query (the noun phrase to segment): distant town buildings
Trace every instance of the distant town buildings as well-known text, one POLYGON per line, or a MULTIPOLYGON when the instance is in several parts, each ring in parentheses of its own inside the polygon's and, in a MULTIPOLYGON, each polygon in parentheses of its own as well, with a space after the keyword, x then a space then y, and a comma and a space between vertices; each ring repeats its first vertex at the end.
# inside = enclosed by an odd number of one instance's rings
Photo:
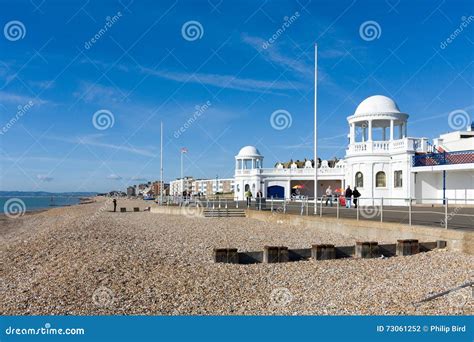
MULTIPOLYGON (((127 187, 126 195, 129 197, 155 197, 160 196, 161 192, 161 185, 160 181, 153 181, 155 182, 150 182, 134 185, 127 187)), ((163 195, 169 195, 169 183, 163 183, 163 195)))

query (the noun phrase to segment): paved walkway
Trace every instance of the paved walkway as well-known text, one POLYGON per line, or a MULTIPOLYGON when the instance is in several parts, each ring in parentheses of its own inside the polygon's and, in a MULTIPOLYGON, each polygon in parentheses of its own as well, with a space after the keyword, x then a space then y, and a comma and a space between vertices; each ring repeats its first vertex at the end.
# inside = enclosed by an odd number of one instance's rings
MULTIPOLYGON (((383 217, 383 222, 394 222, 398 223, 409 224, 409 210, 408 206, 384 206, 382 214, 379 207, 359 207, 359 220, 381 221, 381 213, 383 217)), ((412 206, 412 225, 424 225, 439 228, 445 228, 445 207, 412 206)), ((458 207, 454 206, 448 206, 448 229, 452 229, 474 231, 474 207, 458 207)), ((347 209, 344 207, 339 207, 339 217, 357 219, 357 209, 353 208, 347 209)), ((289 214, 301 215, 301 202, 287 202, 286 211, 289 214)), ((337 217, 337 207, 327 207, 323 205, 322 217, 337 217)), ((308 203, 308 210, 303 209, 303 215, 312 215, 314 210, 314 204, 308 203)), ((274 202, 273 209, 283 212, 283 202, 274 202)), ((246 207, 246 202, 239 202, 239 207, 246 207)), ((267 202, 265 210, 270 210, 270 202, 267 202)), ((250 208, 255 210, 255 199, 250 208)), ((235 202, 230 202, 229 206, 235 205, 235 202)), ((318 216, 320 208, 318 204, 318 216)))

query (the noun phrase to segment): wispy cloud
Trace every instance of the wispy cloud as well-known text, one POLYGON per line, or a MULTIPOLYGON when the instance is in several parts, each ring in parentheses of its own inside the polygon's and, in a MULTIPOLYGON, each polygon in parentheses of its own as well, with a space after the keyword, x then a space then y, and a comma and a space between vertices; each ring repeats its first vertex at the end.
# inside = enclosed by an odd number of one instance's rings
POLYGON ((48 103, 49 102, 40 98, 33 97, 22 94, 17 94, 9 92, 1 91, 0 92, 0 102, 6 103, 19 104, 23 104, 27 103, 31 101, 32 102, 36 105, 40 105, 48 103))
POLYGON ((77 90, 72 95, 78 99, 82 99, 85 103, 104 103, 109 104, 122 102, 125 94, 122 90, 115 87, 106 86, 99 84, 87 82, 81 82, 77 90))
POLYGON ((278 49, 277 45, 270 45, 267 49, 263 49, 263 45, 265 41, 263 38, 250 36, 246 34, 242 34, 242 42, 249 45, 259 52, 265 59, 273 63, 283 66, 289 70, 293 71, 306 78, 312 78, 314 74, 313 66, 307 63, 303 60, 294 57, 289 57, 282 54, 278 49))
POLYGON ((288 90, 298 88, 303 88, 303 84, 298 82, 280 81, 275 81, 259 80, 248 78, 241 78, 231 75, 210 74, 202 73, 191 73, 156 70, 148 68, 140 68, 143 73, 162 78, 179 82, 195 83, 208 85, 220 88, 232 89, 246 91, 257 91, 261 92, 279 90, 288 90))
POLYGON ((47 175, 43 175, 39 174, 38 176, 37 174, 37 179, 44 182, 50 182, 54 179, 53 178, 47 175))
POLYGON ((89 146, 100 147, 110 149, 127 152, 148 157, 155 157, 157 155, 145 149, 142 149, 129 146, 119 145, 101 142, 97 141, 97 135, 92 136, 84 136, 80 137, 75 141, 78 143, 89 146))
POLYGON ((142 177, 135 176, 130 178, 131 181, 142 182, 147 182, 147 179, 146 179, 142 177))
POLYGON ((111 174, 106 177, 107 179, 116 180, 121 180, 122 178, 122 177, 116 174, 111 174))
POLYGON ((75 144, 81 144, 81 145, 98 147, 115 150, 122 151, 134 154, 149 157, 156 157, 157 155, 146 149, 138 148, 134 147, 129 144, 127 145, 122 145, 102 142, 98 140, 105 136, 102 134, 95 134, 93 135, 87 135, 74 138, 69 138, 49 136, 42 137, 47 139, 60 141, 75 144))
POLYGON ((42 90, 50 89, 54 86, 55 82, 56 81, 50 80, 44 80, 42 81, 28 81, 28 84, 31 86, 38 88, 42 90))

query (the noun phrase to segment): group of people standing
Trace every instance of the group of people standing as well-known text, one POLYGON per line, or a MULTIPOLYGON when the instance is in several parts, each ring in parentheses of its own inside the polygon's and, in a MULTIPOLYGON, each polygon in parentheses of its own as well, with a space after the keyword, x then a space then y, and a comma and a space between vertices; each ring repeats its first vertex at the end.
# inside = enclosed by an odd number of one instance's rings
MULTIPOLYGON (((253 196, 252 192, 249 190, 248 189, 245 193, 245 195, 247 206, 248 208, 251 204, 251 201, 253 196)), ((262 191, 258 191, 256 194, 256 197, 258 203, 263 197, 263 195, 262 191)))
POLYGON ((342 200, 340 202, 341 205, 345 205, 346 208, 351 208, 351 201, 356 209, 358 205, 358 198, 361 197, 361 193, 360 193, 355 186, 353 191, 349 185, 344 192, 341 187, 340 191, 333 192, 333 190, 330 185, 329 185, 325 192, 326 206, 330 205, 331 207, 333 204, 333 200, 335 196, 340 199, 343 199, 345 203, 342 203, 342 200))

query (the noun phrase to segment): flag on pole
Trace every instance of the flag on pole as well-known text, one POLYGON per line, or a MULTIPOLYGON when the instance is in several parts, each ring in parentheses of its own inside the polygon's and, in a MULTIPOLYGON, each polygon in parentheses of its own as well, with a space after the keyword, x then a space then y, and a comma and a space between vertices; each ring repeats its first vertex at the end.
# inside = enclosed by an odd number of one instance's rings
POLYGON ((182 147, 184 148, 181 148, 181 153, 188 153, 188 149, 186 147, 182 147))

